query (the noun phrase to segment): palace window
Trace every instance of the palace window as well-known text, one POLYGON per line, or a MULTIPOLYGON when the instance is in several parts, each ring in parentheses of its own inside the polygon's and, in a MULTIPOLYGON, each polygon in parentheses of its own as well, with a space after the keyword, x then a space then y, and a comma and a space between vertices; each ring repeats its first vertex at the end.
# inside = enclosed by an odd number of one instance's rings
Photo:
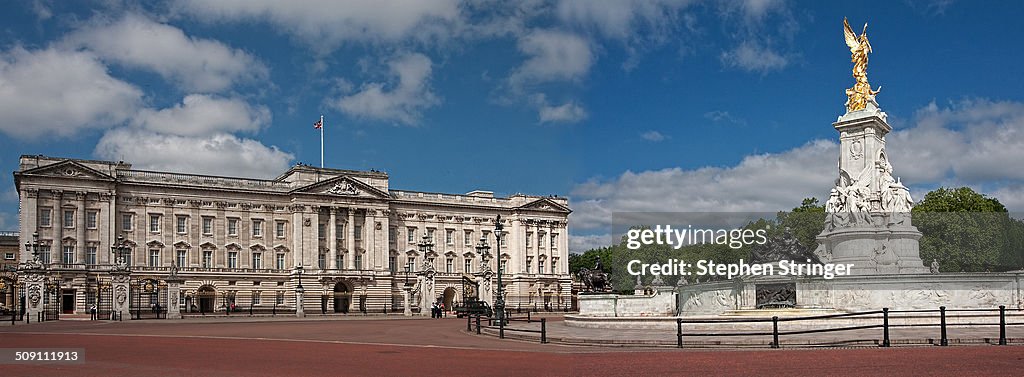
POLYGON ((433 228, 428 228, 427 231, 427 236, 430 241, 435 244, 437 243, 435 237, 435 229, 433 228))
POLYGON ((532 235, 534 234, 531 232, 527 232, 526 235, 525 241, 525 245, 527 248, 531 247, 532 235))
POLYGON ((472 246, 473 244, 473 231, 471 230, 468 230, 464 231, 464 245, 467 246, 472 246))
POLYGON ((212 235, 213 231, 213 218, 211 217, 203 217, 202 220, 202 233, 205 235, 212 235))
POLYGON ((390 256, 389 257, 389 270, 393 275, 397 270, 397 256, 393 255, 392 255, 390 256))
POLYGON ((276 259, 275 264, 276 269, 281 270, 285 269, 285 254, 281 253, 277 253, 279 254, 276 254, 276 259))
POLYGON ((75 211, 71 210, 64 210, 63 213, 63 227, 66 228, 73 228, 74 226, 74 219, 75 211))
POLYGON ((39 258, 43 264, 51 264, 51 247, 48 245, 39 245, 39 258))
POLYGON ((262 237, 263 233, 262 230, 263 220, 253 220, 252 223, 252 235, 255 237, 262 237))
POLYGON ((129 214, 125 213, 127 214, 122 214, 121 218, 122 222, 121 226, 123 231, 132 231, 133 229, 133 214, 129 214))
POLYGON ((389 227, 389 243, 392 244, 396 243, 397 235, 397 227, 389 227))
POLYGON ((88 229, 96 229, 98 225, 97 222, 98 212, 96 211, 87 211, 86 214, 87 214, 86 218, 87 226, 88 229))
POLYGON ((557 273, 558 259, 559 258, 552 258, 551 269, 551 274, 555 274, 557 273))
POLYGON ((205 268, 211 268, 213 264, 212 262, 213 256, 213 251, 211 250, 203 250, 202 267, 205 268))
POLYGON ((262 261, 262 253, 260 252, 253 252, 252 255, 252 264, 251 268, 256 269, 261 269, 263 268, 262 261))
POLYGON ((335 238, 339 240, 347 238, 345 236, 345 224, 339 221, 340 222, 336 222, 335 228, 336 236, 335 238))
POLYGON ((500 237, 499 245, 503 247, 507 247, 507 238, 508 233, 506 232, 501 232, 500 237))
POLYGON ((326 257, 325 253, 319 253, 318 258, 318 265, 319 269, 326 269, 326 257))
POLYGON ((275 236, 278 238, 285 238, 286 226, 286 222, 284 221, 276 221, 275 226, 275 236))
POLYGON ((93 265, 97 263, 97 258, 96 260, 97 252, 97 247, 95 246, 87 246, 86 249, 86 264, 93 265))
POLYGON ((160 215, 159 215, 154 214, 150 215, 150 225, 149 227, 151 232, 155 233, 160 232, 160 215))
POLYGON ((454 245, 454 230, 449 229, 447 230, 446 231, 446 245, 454 245))
POLYGON ((552 233, 550 236, 550 248, 552 249, 556 249, 557 247, 557 238, 558 234, 556 233, 552 233))
POLYGON ((67 245, 63 247, 63 254, 62 263, 67 264, 74 263, 74 259, 75 253, 74 246, 67 245))
POLYGON ((160 265, 160 253, 159 249, 150 249, 149 252, 149 267, 159 267, 160 265))
POLYGON ((187 230, 187 217, 185 216, 176 216, 176 232, 179 234, 185 234, 187 230))
POLYGON ((468 273, 472 273, 473 271, 472 266, 472 262, 473 260, 469 258, 465 258, 467 259, 464 259, 464 271, 462 272, 468 273))
POLYGON ((416 228, 412 227, 408 227, 407 230, 407 243, 414 243, 415 241, 416 228))
POLYGON ((187 266, 187 251, 184 249, 177 249, 176 252, 176 266, 181 267, 187 266))
POLYGON ((537 245, 538 243, 538 248, 545 248, 546 246, 546 235, 543 231, 538 234, 538 238, 537 245))
POLYGON ((446 258, 446 267, 445 269, 446 273, 450 273, 454 272, 453 270, 453 266, 454 262, 453 258, 446 258))
POLYGON ((539 273, 543 274, 545 271, 545 262, 542 258, 541 260, 538 260, 538 273, 539 273))
POLYGON ((238 224, 239 220, 236 218, 229 218, 228 221, 227 231, 229 236, 237 236, 238 234, 238 224))
POLYGON ((353 229, 354 231, 354 240, 359 241, 362 239, 362 226, 360 225, 354 225, 353 229))
POLYGON ((260 305, 261 301, 261 291, 254 291, 253 294, 251 302, 254 305, 260 305))
POLYGON ((503 259, 500 263, 500 271, 498 272, 505 273, 507 272, 508 263, 508 261, 507 259, 503 259))
POLYGON ((52 210, 49 208, 41 208, 39 215, 39 227, 50 227, 51 225, 52 210))
POLYGON ((527 257, 525 268, 525 272, 528 274, 531 273, 532 263, 532 257, 527 257))
POLYGON ((228 268, 237 268, 238 266, 238 252, 232 251, 228 253, 228 268))
POLYGON ((326 229, 326 224, 324 223, 318 223, 317 231, 317 235, 318 239, 323 240, 327 238, 326 229))
POLYGON ((345 269, 344 262, 344 254, 339 253, 335 255, 335 265, 336 269, 345 269))
POLYGON ((356 252, 354 256, 354 267, 357 271, 362 269, 362 254, 358 252, 356 252))

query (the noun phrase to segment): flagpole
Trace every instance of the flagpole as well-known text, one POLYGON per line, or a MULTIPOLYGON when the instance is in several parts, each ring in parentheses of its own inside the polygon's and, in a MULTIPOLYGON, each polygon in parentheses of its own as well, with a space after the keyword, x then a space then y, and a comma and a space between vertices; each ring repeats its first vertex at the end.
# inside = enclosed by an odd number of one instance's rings
POLYGON ((320 122, 321 127, 320 127, 321 154, 321 168, 325 167, 324 166, 324 132, 323 115, 321 115, 320 122))

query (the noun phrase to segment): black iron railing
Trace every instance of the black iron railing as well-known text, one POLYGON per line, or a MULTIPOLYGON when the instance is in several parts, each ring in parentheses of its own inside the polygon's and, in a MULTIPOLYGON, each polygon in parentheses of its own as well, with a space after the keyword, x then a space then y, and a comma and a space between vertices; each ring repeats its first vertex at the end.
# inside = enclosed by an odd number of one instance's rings
POLYGON ((939 327, 939 346, 948 346, 947 327, 956 326, 969 327, 986 326, 998 326, 998 345, 1007 345, 1006 325, 1024 325, 1024 323, 1006 323, 1006 307, 1002 305, 997 308, 969 309, 948 309, 942 306, 935 310, 890 310, 886 307, 881 310, 836 314, 786 318, 775 316, 768 318, 740 318, 676 319, 676 333, 677 347, 684 348, 684 335, 690 337, 719 337, 772 336, 771 348, 780 348, 780 336, 848 331, 870 329, 882 329, 882 339, 877 344, 882 347, 891 346, 890 329, 900 327, 939 327), (778 325, 793 322, 841 318, 858 318, 867 321, 877 321, 877 315, 881 315, 881 322, 827 328, 780 331, 778 325), (684 324, 757 323, 767 323, 772 322, 772 331, 707 332, 684 332, 684 324), (979 313, 998 312, 998 323, 946 323, 946 312, 974 312, 979 313), (929 314, 938 313, 939 323, 913 323, 894 325, 889 322, 892 313, 907 314, 929 314))

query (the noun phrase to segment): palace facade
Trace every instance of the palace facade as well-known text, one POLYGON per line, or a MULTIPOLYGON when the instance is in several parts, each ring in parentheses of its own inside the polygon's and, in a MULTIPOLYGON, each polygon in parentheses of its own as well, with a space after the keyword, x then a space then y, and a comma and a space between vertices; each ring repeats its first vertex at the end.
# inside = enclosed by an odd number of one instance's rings
MULTIPOLYGON (((508 197, 495 197, 490 191, 454 195, 390 189, 388 174, 376 171, 356 171, 296 165, 276 178, 267 180, 132 169, 131 164, 44 156, 21 156, 19 169, 13 175, 20 199, 20 245, 35 242, 51 281, 59 281, 63 311, 82 313, 94 305, 116 260, 111 246, 124 245, 133 280, 164 281, 175 269, 175 275, 182 280, 180 299, 169 301, 180 306, 182 313, 220 311, 228 307, 294 310, 299 284, 305 289, 303 309, 307 313, 402 311, 402 287, 430 264, 436 272, 434 292, 449 305, 461 301, 465 282, 483 267, 476 248, 482 236, 497 254, 494 226, 499 214, 505 229, 500 239, 500 255, 494 255, 488 263, 495 272, 502 263, 508 307, 566 307, 570 300, 571 278, 568 269, 567 198, 516 194, 508 197)), ((31 248, 20 247, 20 262, 33 259, 31 248)))

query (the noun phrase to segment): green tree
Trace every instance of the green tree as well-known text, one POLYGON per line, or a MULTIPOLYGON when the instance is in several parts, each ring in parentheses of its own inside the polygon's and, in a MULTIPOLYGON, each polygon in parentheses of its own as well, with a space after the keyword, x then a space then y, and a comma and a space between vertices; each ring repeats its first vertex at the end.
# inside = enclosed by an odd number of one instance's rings
POLYGON ((778 226, 776 231, 780 231, 786 228, 790 229, 791 233, 800 243, 805 248, 809 250, 815 250, 817 246, 816 237, 824 230, 825 214, 825 207, 819 204, 818 198, 804 198, 800 207, 793 208, 790 212, 779 212, 776 219, 778 226))
POLYGON ((913 208, 913 223, 924 234, 920 241, 921 256, 927 266, 933 259, 938 259, 942 272, 977 272, 1009 269, 1020 265, 1020 248, 1021 222, 1011 219, 1004 205, 996 199, 978 193, 967 187, 952 189, 940 188, 926 194, 923 200, 913 208))

